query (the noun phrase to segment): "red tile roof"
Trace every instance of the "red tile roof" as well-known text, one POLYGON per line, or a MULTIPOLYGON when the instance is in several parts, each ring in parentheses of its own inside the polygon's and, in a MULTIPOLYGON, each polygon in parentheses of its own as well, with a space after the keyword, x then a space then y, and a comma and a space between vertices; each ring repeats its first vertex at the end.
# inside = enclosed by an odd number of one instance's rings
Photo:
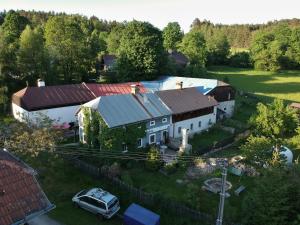
POLYGON ((40 187, 36 179, 34 170, 29 167, 6 151, 0 150, 0 225, 10 225, 17 222, 42 214, 50 210, 54 207, 49 201, 44 193, 40 187))
POLYGON ((103 84, 89 83, 85 84, 88 89, 95 95, 98 97, 101 96, 113 95, 120 94, 127 94, 131 93, 131 85, 135 85, 139 86, 139 89, 141 93, 145 93, 146 91, 146 90, 143 85, 139 82, 130 82, 126 83, 122 83, 108 84, 103 84))

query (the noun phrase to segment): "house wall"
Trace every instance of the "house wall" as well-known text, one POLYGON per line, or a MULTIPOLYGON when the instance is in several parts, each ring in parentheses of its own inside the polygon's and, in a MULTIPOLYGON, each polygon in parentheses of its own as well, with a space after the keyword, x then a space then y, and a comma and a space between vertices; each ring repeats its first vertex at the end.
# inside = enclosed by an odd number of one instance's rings
POLYGON ((165 116, 163 117, 155 118, 155 119, 147 121, 146 126, 146 138, 145 136, 142 140, 143 147, 144 147, 148 144, 150 144, 161 143, 163 140, 163 131, 169 132, 168 133, 169 135, 170 131, 170 128, 171 116, 165 116), (150 137, 151 135, 155 135, 155 141, 154 143, 150 143, 150 137), (155 125, 152 126, 150 125, 151 121, 155 121, 155 125), (166 120, 166 122, 163 122, 164 117, 166 120))
POLYGON ((37 118, 41 116, 41 114, 45 115, 51 119, 52 120, 56 121, 60 124, 65 123, 75 122, 76 120, 75 114, 80 107, 80 105, 63 107, 49 109, 33 111, 28 111, 13 103, 12 104, 12 110, 14 118, 22 122, 26 122, 28 119, 33 122, 36 121, 37 118))
POLYGON ((220 109, 225 112, 226 112, 226 117, 229 118, 233 116, 235 104, 235 100, 231 100, 229 101, 219 102, 218 107, 220 109))
POLYGON ((214 112, 210 114, 194 118, 177 122, 172 124, 170 127, 170 137, 174 138, 178 138, 182 137, 182 132, 180 133, 178 132, 178 128, 181 127, 181 131, 184 128, 189 129, 189 134, 192 134, 200 132, 207 129, 216 123, 216 113, 217 107, 214 107, 214 112), (193 130, 190 129, 191 124, 193 124, 193 130), (201 120, 201 127, 199 127, 199 123, 201 120), (211 121, 211 123, 208 122, 211 121))

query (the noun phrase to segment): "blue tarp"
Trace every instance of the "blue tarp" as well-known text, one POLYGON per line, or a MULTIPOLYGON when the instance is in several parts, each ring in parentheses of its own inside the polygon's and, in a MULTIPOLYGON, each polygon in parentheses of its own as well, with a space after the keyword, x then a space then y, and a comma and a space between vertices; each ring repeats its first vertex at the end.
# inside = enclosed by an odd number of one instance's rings
POLYGON ((153 212, 138 205, 134 203, 130 205, 124 213, 124 225, 159 225, 160 223, 160 216, 153 212))

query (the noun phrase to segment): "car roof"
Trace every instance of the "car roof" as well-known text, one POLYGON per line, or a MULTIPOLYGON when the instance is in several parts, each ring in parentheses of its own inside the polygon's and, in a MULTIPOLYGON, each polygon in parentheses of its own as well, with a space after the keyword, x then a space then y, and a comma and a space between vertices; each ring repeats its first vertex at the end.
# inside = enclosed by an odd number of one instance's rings
POLYGON ((93 188, 89 190, 86 194, 86 196, 89 196, 99 200, 103 201, 107 203, 111 201, 111 200, 116 197, 115 196, 104 190, 100 188, 93 188))

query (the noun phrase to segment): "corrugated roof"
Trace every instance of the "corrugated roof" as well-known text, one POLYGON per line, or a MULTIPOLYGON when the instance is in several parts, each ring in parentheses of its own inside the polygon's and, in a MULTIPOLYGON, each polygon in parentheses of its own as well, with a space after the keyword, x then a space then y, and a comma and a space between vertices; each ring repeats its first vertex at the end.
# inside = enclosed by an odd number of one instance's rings
POLYGON ((181 82, 183 83, 183 88, 197 87, 198 89, 197 90, 204 94, 205 94, 209 93, 212 89, 218 86, 218 80, 214 79, 193 78, 185 77, 181 77, 165 76, 156 81, 145 81, 141 82, 144 87, 149 91, 154 91, 169 90, 176 89, 176 83, 181 82))
POLYGON ((99 97, 83 105, 97 110, 100 114, 103 119, 110 128, 143 121, 151 119, 158 117, 166 116, 171 114, 171 112, 165 104, 161 100, 158 96, 153 93, 148 93, 146 94, 140 93, 136 95, 128 94, 105 96, 99 97))
POLYGON ((186 89, 178 90, 180 89, 171 90, 159 91, 155 93, 162 99, 162 100, 171 110, 174 114, 178 114, 186 112, 193 111, 204 108, 208 108, 209 107, 218 105, 217 101, 209 96, 206 96, 202 94, 195 88, 184 88, 186 89))
POLYGON ((37 110, 53 108, 76 105, 80 105, 85 103, 100 96, 112 95, 121 94, 129 94, 131 91, 131 85, 138 85, 141 93, 147 92, 143 86, 140 82, 127 82, 129 83, 107 84, 100 84, 92 83, 88 84, 84 83, 80 84, 62 85, 51 86, 37 87, 27 87, 13 94, 12 99, 13 102, 23 108, 29 111, 33 111, 37 110))
POLYGON ((59 107, 75 105, 79 105, 89 101, 95 98, 92 92, 82 84, 73 84, 71 85, 59 85, 55 86, 35 87, 27 87, 13 94, 12 99, 13 102, 23 108, 30 111, 59 107))
POLYGON ((131 93, 131 85, 135 85, 139 86, 140 92, 142 93, 146 92, 145 88, 143 86, 140 82, 128 82, 126 83, 105 84, 87 83, 85 83, 85 84, 88 89, 94 93, 97 97, 102 96, 112 95, 121 94, 127 94, 131 93))
MULTIPOLYGON (((98 110, 101 116, 108 126, 109 127, 116 127, 141 121, 147 120, 151 118, 143 108, 131 94, 125 94, 121 95, 104 96, 97 98, 98 104, 97 110, 98 110)), ((83 105, 88 107, 89 103, 83 105)), ((95 101, 94 103, 91 105, 95 105, 95 101)))
POLYGON ((3 193, 0 193, 0 225, 9 225, 20 222, 25 219, 28 219, 35 214, 41 214, 45 213, 53 207, 40 187, 34 176, 34 170, 30 168, 25 164, 14 157, 9 153, 0 149, 0 191, 3 193))
POLYGON ((141 94, 142 93, 135 95, 139 102, 151 117, 152 118, 160 117, 168 115, 172 114, 171 113, 171 112, 168 108, 156 94, 152 93, 147 93, 141 94))

